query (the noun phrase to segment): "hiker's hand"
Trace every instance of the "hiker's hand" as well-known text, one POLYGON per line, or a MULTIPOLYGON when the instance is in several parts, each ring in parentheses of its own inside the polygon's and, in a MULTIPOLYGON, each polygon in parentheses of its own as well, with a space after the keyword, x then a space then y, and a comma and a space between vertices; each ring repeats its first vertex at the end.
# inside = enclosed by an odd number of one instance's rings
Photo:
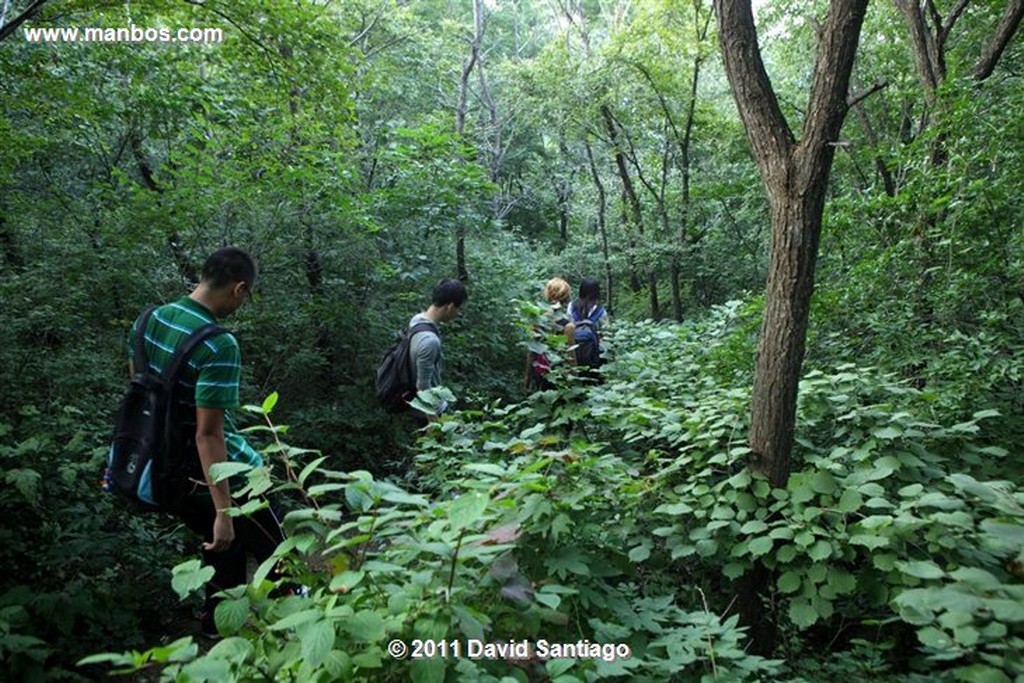
POLYGON ((235 536, 232 518, 223 512, 218 512, 215 517, 213 525, 213 537, 212 542, 203 544, 203 549, 207 551, 216 552, 225 552, 231 545, 235 536))

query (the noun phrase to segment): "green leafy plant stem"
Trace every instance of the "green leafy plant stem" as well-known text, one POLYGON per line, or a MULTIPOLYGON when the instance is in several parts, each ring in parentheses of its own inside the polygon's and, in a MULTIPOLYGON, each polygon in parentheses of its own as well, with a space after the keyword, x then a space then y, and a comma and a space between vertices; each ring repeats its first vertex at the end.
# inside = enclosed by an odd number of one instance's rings
POLYGON ((465 534, 465 529, 463 529, 458 536, 457 543, 452 555, 451 566, 447 585, 446 596, 446 600, 450 601, 455 576, 458 557, 463 539, 465 534))

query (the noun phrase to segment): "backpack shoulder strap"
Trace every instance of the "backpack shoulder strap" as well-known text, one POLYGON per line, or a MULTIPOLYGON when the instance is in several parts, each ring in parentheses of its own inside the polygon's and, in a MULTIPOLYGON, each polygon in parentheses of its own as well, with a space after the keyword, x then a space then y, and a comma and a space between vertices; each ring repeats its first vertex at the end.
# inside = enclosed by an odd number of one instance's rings
POLYGON ((421 332, 429 331, 439 335, 439 330, 435 324, 431 322, 419 322, 408 329, 407 338, 411 340, 414 335, 421 332))
POLYGON ((161 378, 169 388, 173 388, 182 366, 197 346, 209 338, 228 331, 213 322, 196 329, 176 352, 162 373, 161 378))
POLYGON ((147 308, 138 319, 138 323, 134 340, 134 352, 133 359, 134 371, 144 373, 148 372, 148 362, 145 352, 145 334, 148 323, 156 308, 155 305, 147 308))
POLYGON ((595 325, 605 314, 605 308, 601 305, 597 305, 588 317, 595 325))

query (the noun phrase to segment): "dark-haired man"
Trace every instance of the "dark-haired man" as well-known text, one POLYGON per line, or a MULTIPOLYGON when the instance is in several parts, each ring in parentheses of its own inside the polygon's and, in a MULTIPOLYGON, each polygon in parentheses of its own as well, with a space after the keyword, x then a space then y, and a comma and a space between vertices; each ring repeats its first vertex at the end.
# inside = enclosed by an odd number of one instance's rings
MULTIPOLYGON (((262 457, 245 440, 234 425, 228 410, 238 406, 241 360, 239 345, 231 333, 225 332, 209 338, 195 349, 183 369, 176 391, 183 433, 194 433, 194 449, 205 486, 198 482, 190 493, 169 507, 191 530, 203 537, 203 560, 216 571, 206 589, 206 600, 201 621, 202 634, 210 638, 218 636, 213 617, 216 592, 246 583, 246 552, 262 561, 269 557, 284 536, 276 517, 268 508, 247 517, 232 517, 227 514, 232 502, 229 480, 214 482, 209 470, 214 464, 230 461, 262 467, 262 457)), ((156 308, 146 326, 144 348, 147 362, 152 371, 159 372, 193 331, 209 323, 215 323, 235 312, 251 296, 257 275, 256 263, 248 253, 236 247, 225 247, 212 253, 203 265, 200 283, 190 295, 156 308)), ((137 325, 137 319, 129 336, 128 348, 130 372, 137 325)))
MULTIPOLYGON (((454 319, 468 296, 465 286, 461 281, 453 279, 442 279, 434 287, 430 306, 424 312, 414 315, 409 323, 409 328, 425 322, 429 327, 413 334, 410 340, 410 358, 418 392, 442 385, 442 343, 438 327, 440 323, 447 322, 454 319)), ((437 414, 425 416, 428 421, 437 420, 437 414)), ((446 406, 442 405, 439 409, 441 413, 446 406)))

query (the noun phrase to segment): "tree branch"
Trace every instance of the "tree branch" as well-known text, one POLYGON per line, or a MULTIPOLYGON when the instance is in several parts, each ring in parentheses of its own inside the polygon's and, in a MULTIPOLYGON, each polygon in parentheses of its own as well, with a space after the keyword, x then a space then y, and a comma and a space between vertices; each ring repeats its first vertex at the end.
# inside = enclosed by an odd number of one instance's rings
POLYGON ((969 5, 969 0, 959 0, 956 6, 952 9, 944 22, 936 23, 936 29, 938 33, 938 43, 941 50, 947 39, 952 29, 969 5))
POLYGON ((375 17, 360 31, 360 33, 350 40, 348 44, 349 47, 353 47, 363 39, 376 25, 383 15, 386 8, 389 3, 388 0, 385 1, 377 12, 375 17))
POLYGON ((1019 27, 1024 16, 1024 0, 1011 0, 1006 6, 998 27, 991 40, 985 48, 973 72, 974 79, 978 82, 984 81, 992 74, 1006 47, 1019 27))
POLYGON ((888 81, 883 79, 876 82, 869 87, 850 94, 847 100, 847 107, 852 108, 856 106, 871 95, 888 86, 888 81))
POLYGON ((719 39, 727 76, 757 161, 765 178, 775 177, 786 174, 786 162, 795 143, 794 135, 788 125, 766 71, 759 47, 750 0, 714 0, 719 26, 719 39))
POLYGON ((6 24, 0 25, 0 43, 14 33, 20 25, 32 18, 35 14, 48 0, 34 0, 21 14, 12 19, 10 23, 6 24))

